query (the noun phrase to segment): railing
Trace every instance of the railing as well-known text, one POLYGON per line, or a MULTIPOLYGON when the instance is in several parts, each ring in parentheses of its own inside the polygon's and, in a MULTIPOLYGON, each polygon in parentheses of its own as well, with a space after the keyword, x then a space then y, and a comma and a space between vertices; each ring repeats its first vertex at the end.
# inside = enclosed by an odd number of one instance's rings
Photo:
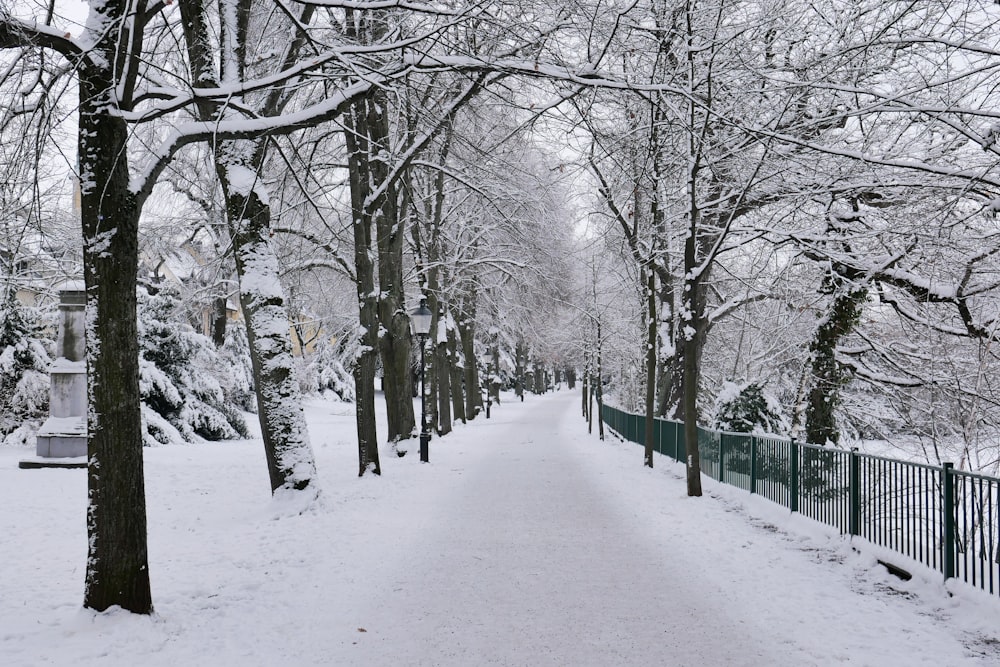
MULTIPOLYGON (((763 496, 798 513, 836 528, 843 534, 858 536, 942 572, 946 579, 955 578, 1000 596, 1000 479, 955 470, 950 463, 937 467, 802 443, 779 437, 714 431, 698 427, 698 445, 703 473, 717 480, 763 496)), ((655 451, 679 461, 687 460, 682 423, 656 418, 653 431, 655 451)), ((601 416, 607 425, 628 441, 643 443, 645 418, 605 405, 601 416)))

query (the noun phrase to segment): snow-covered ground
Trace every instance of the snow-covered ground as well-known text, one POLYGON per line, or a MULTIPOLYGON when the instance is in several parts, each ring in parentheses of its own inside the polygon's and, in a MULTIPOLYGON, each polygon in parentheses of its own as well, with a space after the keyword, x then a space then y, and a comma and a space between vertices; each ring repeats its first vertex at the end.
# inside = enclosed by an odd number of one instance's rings
POLYGON ((431 444, 431 464, 420 465, 414 451, 402 459, 383 458, 384 477, 357 479, 352 406, 313 400, 307 410, 323 488, 318 505, 301 515, 272 503, 260 442, 168 446, 146 450, 150 567, 156 613, 151 619, 118 612, 98 615, 81 609, 85 547, 83 470, 19 470, 16 462, 30 451, 0 448, 0 665, 571 665, 1000 665, 1000 600, 956 585, 951 597, 935 573, 919 570, 911 582, 900 582, 838 535, 741 492, 706 480, 706 498, 686 498, 681 467, 660 458, 654 471, 642 468, 640 448, 587 435, 576 393, 563 392, 495 406, 492 420, 480 419, 431 444))

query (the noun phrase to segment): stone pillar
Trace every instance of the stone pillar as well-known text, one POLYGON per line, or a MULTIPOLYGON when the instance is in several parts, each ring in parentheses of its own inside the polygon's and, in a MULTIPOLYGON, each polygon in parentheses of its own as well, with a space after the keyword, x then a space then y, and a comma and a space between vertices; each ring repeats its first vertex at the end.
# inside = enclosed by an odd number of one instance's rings
POLYGON ((39 430, 36 442, 36 455, 45 458, 60 458, 83 457, 87 456, 87 385, 85 351, 85 317, 86 295, 83 284, 74 282, 65 285, 60 292, 59 315, 59 327, 56 346, 56 358, 50 368, 50 416, 39 430))

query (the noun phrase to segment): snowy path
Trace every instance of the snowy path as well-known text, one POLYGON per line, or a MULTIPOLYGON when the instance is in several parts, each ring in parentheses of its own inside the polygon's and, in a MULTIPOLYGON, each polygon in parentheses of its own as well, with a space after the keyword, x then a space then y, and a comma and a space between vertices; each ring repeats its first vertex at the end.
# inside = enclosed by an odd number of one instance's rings
POLYGON ((401 549, 412 556, 404 569, 388 574, 383 592, 363 606, 356 619, 369 631, 358 645, 372 648, 390 664, 617 665, 953 665, 978 663, 951 627, 899 597, 862 589, 849 570, 829 565, 845 556, 806 547, 789 550, 791 538, 753 527, 713 499, 687 499, 681 479, 641 469, 641 452, 633 445, 613 446, 582 437, 577 396, 566 393, 521 406, 502 406, 488 425, 479 424, 470 447, 437 453, 435 459, 462 473, 463 482, 419 515, 428 527, 401 549))
POLYGON ((665 575, 665 566, 675 555, 658 550, 607 502, 609 478, 595 480, 584 466, 575 436, 583 425, 578 417, 565 424, 566 399, 577 401, 568 395, 532 404, 525 410, 498 409, 489 424, 478 429, 480 451, 462 467, 464 482, 445 503, 431 510, 438 520, 407 550, 415 555, 406 571, 394 577, 390 592, 372 601, 363 616, 372 639, 389 664, 402 664, 418 656, 426 656, 422 664, 613 665, 657 664, 760 665, 781 663, 759 643, 749 619, 729 618, 725 597, 695 581, 665 575), (411 621, 398 625, 393 621, 400 616, 411 621))
POLYGON ((414 456, 383 461, 384 478, 355 478, 352 406, 315 402, 307 410, 325 492, 317 508, 298 516, 271 503, 259 442, 164 447, 146 451, 151 574, 156 615, 149 620, 122 613, 97 615, 80 610, 85 537, 83 526, 85 479, 75 471, 17 471, 17 452, 0 451, 0 533, 10 538, 0 541, 0 665, 204 665, 208 666, 301 665, 595 665, 789 665, 951 666, 1000 664, 1000 600, 962 594, 949 599, 935 576, 902 584, 840 539, 739 492, 707 482, 705 499, 686 498, 680 468, 660 458, 654 471, 642 468, 639 448, 586 435, 575 394, 564 392, 496 407, 491 421, 479 420, 431 443, 431 464, 422 466, 414 456))

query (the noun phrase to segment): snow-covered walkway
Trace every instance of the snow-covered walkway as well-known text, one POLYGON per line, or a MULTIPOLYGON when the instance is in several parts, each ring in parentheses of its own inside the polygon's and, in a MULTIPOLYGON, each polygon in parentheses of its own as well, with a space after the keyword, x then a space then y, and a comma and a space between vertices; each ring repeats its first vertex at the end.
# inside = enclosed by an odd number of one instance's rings
POLYGON ((260 443, 164 447, 146 451, 150 523, 150 561, 156 617, 80 612, 84 552, 83 499, 85 481, 79 471, 17 471, 16 453, 0 450, 0 564, 0 664, 5 665, 693 665, 1000 665, 1000 602, 973 594, 949 598, 934 578, 901 583, 840 539, 734 490, 708 483, 706 498, 687 499, 679 466, 658 458, 656 470, 643 469, 638 447, 588 436, 579 412, 579 395, 567 391, 494 407, 492 420, 481 419, 431 443, 431 464, 421 466, 413 453, 402 459, 383 460, 384 478, 355 478, 351 406, 314 402, 308 412, 325 492, 317 507, 300 516, 270 503, 260 443))
POLYGON ((421 657, 424 664, 681 665, 774 665, 781 654, 765 644, 770 638, 739 610, 735 616, 727 612, 727 594, 697 575, 705 569, 703 549, 685 556, 673 540, 650 539, 642 526, 644 509, 608 497, 619 492, 612 470, 604 474, 588 462, 578 436, 583 424, 578 415, 577 399, 566 393, 553 400, 534 401, 525 409, 498 409, 489 424, 477 430, 479 451, 454 456, 446 451, 437 456, 463 478, 449 496, 421 515, 429 524, 404 551, 413 554, 408 569, 386 575, 390 584, 360 612, 370 634, 365 643, 377 646, 392 665, 421 657))
POLYGON ((402 550, 413 555, 409 569, 385 574, 391 585, 362 608, 372 645, 384 644, 391 665, 419 656, 452 664, 664 664, 668 658, 678 664, 706 664, 774 664, 748 627, 726 614, 725 598, 693 581, 665 575, 667 571, 678 572, 675 556, 637 531, 632 516, 642 509, 623 513, 607 498, 612 477, 595 477, 582 460, 584 453, 568 435, 580 429, 581 422, 564 423, 565 400, 534 403, 525 411, 496 410, 497 418, 478 431, 481 453, 454 458, 443 452, 440 456, 463 480, 444 501, 426 509, 422 517, 429 526, 402 550))

